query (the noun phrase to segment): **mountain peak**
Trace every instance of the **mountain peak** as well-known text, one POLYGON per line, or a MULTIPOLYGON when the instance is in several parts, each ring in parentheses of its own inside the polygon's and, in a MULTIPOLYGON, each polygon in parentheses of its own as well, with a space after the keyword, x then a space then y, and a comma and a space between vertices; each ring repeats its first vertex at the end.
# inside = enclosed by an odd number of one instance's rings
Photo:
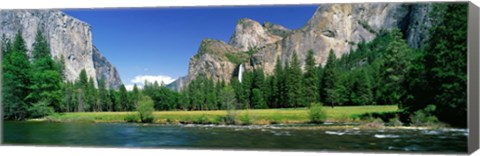
POLYGON ((251 19, 245 18, 243 18, 239 20, 238 21, 236 25, 234 34, 231 36, 229 44, 241 50, 242 51, 246 51, 250 49, 251 48, 258 47, 262 47, 266 45, 266 44, 270 44, 280 40, 283 38, 270 32, 262 25, 258 22, 251 19))

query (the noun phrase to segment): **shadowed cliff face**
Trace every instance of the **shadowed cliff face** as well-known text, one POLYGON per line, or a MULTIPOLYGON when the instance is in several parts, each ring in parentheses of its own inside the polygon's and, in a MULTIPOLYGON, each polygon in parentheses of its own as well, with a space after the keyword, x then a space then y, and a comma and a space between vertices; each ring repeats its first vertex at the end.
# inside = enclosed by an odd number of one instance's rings
POLYGON ((251 48, 256 48, 259 50, 254 54, 245 63, 247 71, 257 67, 262 67, 267 75, 272 73, 278 57, 283 61, 290 61, 293 52, 297 52, 299 60, 303 68, 308 50, 313 50, 317 64, 325 64, 327 59, 330 48, 334 50, 337 57, 341 57, 343 53, 348 53, 352 49, 357 49, 356 44, 364 41, 368 42, 375 38, 375 33, 383 29, 400 28, 404 34, 409 46, 414 48, 418 48, 422 46, 426 39, 430 22, 428 14, 431 10, 431 4, 427 3, 408 4, 396 3, 363 3, 361 4, 324 4, 320 5, 312 17, 302 28, 295 30, 290 30, 276 24, 266 23, 262 25, 255 21, 250 19, 240 19, 235 28, 235 32, 232 36, 228 44, 218 41, 209 40, 209 42, 202 42, 199 52, 190 61, 189 70, 185 84, 175 86, 185 86, 199 74, 202 73, 216 81, 221 80, 229 82, 233 74, 234 69, 239 65, 224 57, 229 53, 244 53, 251 48), (215 53, 206 53, 203 47, 207 47, 215 49, 215 53))
MULTIPOLYGON (((26 45, 29 50, 28 55, 31 55, 32 46, 34 41, 37 30, 42 30, 47 39, 51 49, 51 54, 53 58, 60 59, 64 58, 65 64, 65 69, 64 73, 68 81, 75 81, 78 77, 81 70, 85 69, 88 75, 99 80, 102 76, 105 77, 107 86, 117 88, 122 82, 114 66, 109 63, 92 44, 92 38, 91 27, 86 23, 67 15, 61 11, 55 10, 0 10, 0 35, 4 33, 7 38, 13 39, 18 30, 22 30, 22 35, 26 42, 26 45)), ((94 85, 97 86, 97 81, 94 85)))

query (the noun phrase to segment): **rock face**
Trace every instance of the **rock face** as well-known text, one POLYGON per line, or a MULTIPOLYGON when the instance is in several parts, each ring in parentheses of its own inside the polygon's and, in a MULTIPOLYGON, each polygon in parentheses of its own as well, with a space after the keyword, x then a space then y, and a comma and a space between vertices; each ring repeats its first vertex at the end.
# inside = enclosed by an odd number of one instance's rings
POLYGON ((189 67, 189 71, 185 83, 187 84, 199 74, 203 74, 215 80, 225 80, 227 83, 234 74, 235 68, 240 65, 233 63, 224 57, 230 53, 244 53, 251 48, 257 48, 257 52, 251 56, 245 64, 245 69, 248 70, 259 67, 263 68, 268 75, 272 73, 278 57, 282 62, 289 61, 293 53, 296 52, 303 69, 305 59, 308 51, 313 50, 317 64, 325 64, 331 48, 335 51, 337 57, 341 57, 342 54, 350 52, 350 49, 357 49, 356 44, 365 41, 367 42, 373 40, 378 32, 382 29, 386 29, 399 28, 404 34, 408 45, 414 48, 418 48, 422 46, 426 39, 428 27, 431 23, 428 14, 431 10, 431 4, 427 3, 408 4, 396 3, 362 3, 360 4, 324 4, 320 5, 308 22, 303 27, 296 30, 289 30, 279 25, 268 23, 262 25, 257 22, 250 19, 240 19, 235 28, 235 32, 232 36, 228 44, 218 41, 210 40, 202 42, 198 54, 191 58, 189 67))
POLYGON ((288 32, 289 30, 279 25, 268 24, 265 26, 260 25, 260 23, 250 19, 245 18, 239 20, 236 25, 235 32, 232 36, 230 40, 229 44, 237 48, 242 51, 246 51, 251 48, 258 47, 262 47, 266 45, 274 43, 282 39, 281 35, 280 33, 274 34, 276 32, 282 32, 280 31, 288 32))
MULTIPOLYGON (((29 49, 28 55, 31 56, 32 47, 37 30, 42 30, 47 39, 51 49, 51 56, 57 59, 64 59, 65 65, 65 69, 64 73, 68 81, 73 81, 77 79, 81 70, 85 69, 88 76, 98 80, 103 76, 106 80, 107 86, 115 88, 119 86, 122 82, 115 68, 99 52, 92 44, 92 38, 91 27, 86 23, 67 15, 61 11, 55 10, 0 10, 0 35, 3 34, 9 39, 13 39, 17 32, 21 29, 23 38, 25 39, 27 48, 29 49)), ((97 81, 94 85, 97 86, 97 81)))
POLYGON ((188 73, 189 73, 185 80, 186 84, 187 84, 196 78, 198 75, 203 74, 208 77, 216 81, 219 80, 224 80, 229 82, 232 76, 234 70, 237 65, 229 61, 226 54, 229 53, 238 53, 243 52, 238 49, 221 41, 209 39, 204 39, 201 44, 197 54, 190 59, 189 69, 188 73))
POLYGON ((115 88, 115 89, 119 88, 123 84, 120 77, 118 72, 114 66, 103 56, 95 46, 93 46, 93 58, 94 66, 96 73, 97 77, 97 81, 103 78, 106 83, 106 87, 109 88, 115 88))

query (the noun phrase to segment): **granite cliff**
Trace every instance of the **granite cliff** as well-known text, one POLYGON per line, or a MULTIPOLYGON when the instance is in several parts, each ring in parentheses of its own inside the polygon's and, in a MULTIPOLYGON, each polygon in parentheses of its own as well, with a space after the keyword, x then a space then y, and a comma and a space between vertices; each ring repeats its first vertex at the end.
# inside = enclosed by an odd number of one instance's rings
POLYGON ((359 4, 320 4, 313 15, 303 27, 294 30, 290 30, 280 25, 267 22, 262 24, 251 19, 243 18, 238 21, 233 34, 228 44, 224 42, 210 39, 203 40, 197 54, 190 59, 188 74, 182 84, 176 81, 176 86, 185 86, 200 74, 204 74, 215 81, 222 80, 229 82, 232 76, 237 74, 236 72, 239 64, 244 64, 246 70, 250 70, 259 67, 263 68, 267 74, 271 74, 278 57, 283 61, 290 61, 291 55, 296 52, 303 68, 307 50, 313 50, 317 64, 325 64, 327 59, 329 50, 333 48, 338 58, 352 49, 356 49, 356 44, 363 41, 368 42, 375 38, 376 33, 382 29, 387 29, 398 28, 403 32, 409 46, 415 48, 421 47, 425 41, 430 23, 428 15, 432 8, 430 3, 417 3, 413 4, 401 3, 363 3, 359 4), (240 61, 231 59, 232 55, 242 58, 249 49, 256 49, 257 52, 240 61))
MULTIPOLYGON (((116 69, 105 57, 101 55, 98 49, 96 49, 92 42, 92 37, 91 26, 84 22, 70 16, 58 10, 0 10, 0 35, 4 34, 7 38, 12 39, 20 29, 26 42, 27 49, 29 49, 28 55, 31 56, 32 47, 37 30, 42 30, 47 39, 51 49, 51 55, 56 59, 64 59, 65 65, 65 69, 64 73, 67 80, 72 81, 76 80, 81 70, 85 69, 88 75, 99 80, 103 77, 106 81, 107 88, 118 88, 122 83, 119 75, 116 69)), ((97 86, 97 81, 94 85, 97 86)))

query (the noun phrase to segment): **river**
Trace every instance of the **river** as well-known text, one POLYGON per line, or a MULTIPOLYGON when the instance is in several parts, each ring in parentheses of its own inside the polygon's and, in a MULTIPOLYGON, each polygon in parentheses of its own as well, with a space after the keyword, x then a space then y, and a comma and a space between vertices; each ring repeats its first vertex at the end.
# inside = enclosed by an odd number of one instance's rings
POLYGON ((306 126, 302 127, 278 126, 228 126, 206 125, 167 125, 145 124, 115 123, 59 123, 37 122, 23 122, 5 121, 4 126, 4 144, 17 145, 46 145, 61 146, 116 147, 195 148, 224 149, 284 150, 331 151, 367 151, 384 152, 393 151, 398 152, 402 151, 435 153, 439 152, 454 153, 466 153, 468 131, 464 129, 457 129, 449 128, 432 130, 426 129, 402 129, 396 128, 364 129, 352 127, 346 128, 318 128, 306 126))

